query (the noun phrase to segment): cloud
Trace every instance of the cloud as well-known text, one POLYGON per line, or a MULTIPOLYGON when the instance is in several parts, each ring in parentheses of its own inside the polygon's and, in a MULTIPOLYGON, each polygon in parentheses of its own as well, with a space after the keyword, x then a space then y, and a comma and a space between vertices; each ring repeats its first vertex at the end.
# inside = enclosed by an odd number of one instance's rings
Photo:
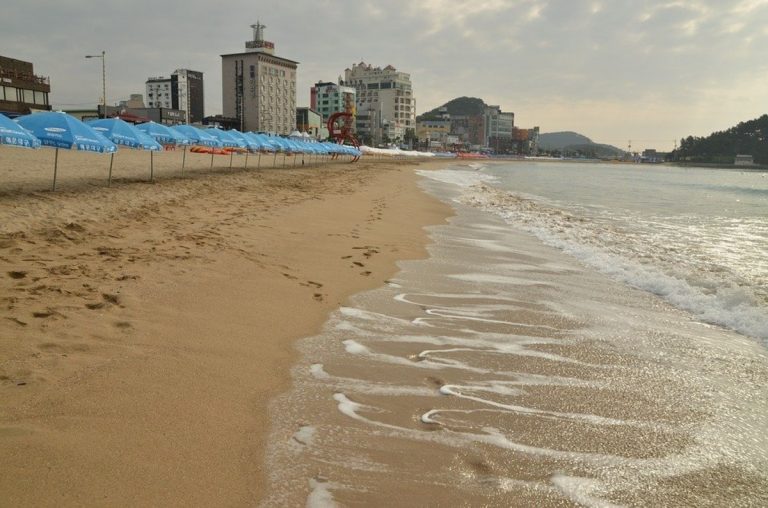
POLYGON ((249 25, 258 19, 267 25, 266 37, 276 43, 278 55, 299 61, 298 104, 308 105, 309 87, 318 80, 335 80, 348 67, 361 60, 380 66, 391 64, 412 76, 418 111, 426 111, 460 95, 476 96, 515 112, 518 123, 560 131, 565 125, 596 138, 595 132, 621 132, 624 121, 626 137, 673 139, 723 126, 723 119, 732 117, 718 105, 731 104, 744 120, 764 114, 768 93, 755 83, 768 72, 763 48, 768 47, 768 0, 549 0, 391 0, 385 3, 368 0, 263 0, 258 3, 236 0, 214 7, 209 0, 106 2, 97 7, 84 0, 61 2, 29 0, 5 11, 0 40, 3 55, 34 62, 36 73, 51 77, 53 103, 93 105, 101 94, 99 65, 83 55, 106 50, 109 101, 144 92, 144 82, 150 76, 171 74, 176 68, 191 68, 205 73, 206 113, 221 112, 221 54, 239 52, 252 33, 249 25), (632 132, 642 126, 654 136, 632 132), (699 114, 709 106, 712 115, 699 114), (718 104, 706 104, 715 96, 718 104), (694 126, 686 118, 697 118, 694 126))

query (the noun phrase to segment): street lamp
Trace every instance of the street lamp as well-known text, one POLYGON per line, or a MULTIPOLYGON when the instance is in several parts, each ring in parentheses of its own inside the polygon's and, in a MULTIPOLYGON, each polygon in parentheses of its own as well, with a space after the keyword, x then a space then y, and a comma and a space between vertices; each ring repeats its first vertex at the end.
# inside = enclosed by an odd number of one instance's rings
POLYGON ((100 58, 102 61, 102 73, 103 109, 103 118, 107 118, 107 109, 106 86, 105 58, 105 52, 103 49, 100 55, 87 55, 84 57, 88 59, 93 58, 100 58))

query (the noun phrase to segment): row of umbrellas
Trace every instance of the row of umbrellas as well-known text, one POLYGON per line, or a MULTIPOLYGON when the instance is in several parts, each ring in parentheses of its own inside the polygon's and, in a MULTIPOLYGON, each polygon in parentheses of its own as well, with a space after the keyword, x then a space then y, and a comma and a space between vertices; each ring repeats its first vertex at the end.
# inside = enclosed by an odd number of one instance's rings
MULTIPOLYGON (((55 191, 58 159, 58 149, 74 149, 93 152, 114 154, 120 146, 150 151, 150 178, 153 177, 152 152, 163 150, 163 145, 177 145, 185 148, 182 170, 186 156, 186 147, 192 145, 210 148, 212 159, 216 149, 228 151, 231 155, 234 151, 258 152, 282 153, 286 155, 300 154, 337 156, 348 155, 357 158, 362 154, 355 148, 328 142, 324 143, 290 139, 254 133, 243 133, 236 130, 225 131, 217 128, 202 129, 189 125, 168 126, 152 122, 134 125, 117 118, 99 119, 84 123, 72 116, 62 112, 43 112, 19 117, 14 121, 0 113, 0 144, 5 144, 30 148, 49 146, 56 149, 53 187, 55 191)), ((111 183, 112 162, 111 158, 109 179, 111 183)))

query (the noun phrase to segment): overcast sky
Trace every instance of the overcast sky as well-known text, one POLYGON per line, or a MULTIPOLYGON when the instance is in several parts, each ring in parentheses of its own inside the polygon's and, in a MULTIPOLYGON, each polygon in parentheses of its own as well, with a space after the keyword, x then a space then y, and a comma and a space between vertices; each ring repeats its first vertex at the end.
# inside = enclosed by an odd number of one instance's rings
POLYGON ((599 142, 625 147, 671 149, 675 140, 688 135, 707 135, 768 112, 768 0, 243 0, 216 2, 209 0, 54 1, 26 0, 4 9, 0 23, 0 55, 33 62, 36 74, 51 77, 51 103, 58 108, 94 106, 101 96, 101 61, 84 59, 84 55, 106 51, 108 102, 113 103, 143 90, 149 76, 167 76, 180 67, 204 72, 206 115, 221 113, 221 55, 243 51, 245 41, 252 38, 251 24, 259 20, 266 25, 265 38, 276 44, 276 55, 298 61, 297 105, 309 105, 309 86, 318 81, 335 81, 350 65, 361 61, 382 67, 390 64, 411 75, 419 114, 462 95, 477 97, 515 113, 518 127, 540 126, 542 132, 574 130, 599 142))

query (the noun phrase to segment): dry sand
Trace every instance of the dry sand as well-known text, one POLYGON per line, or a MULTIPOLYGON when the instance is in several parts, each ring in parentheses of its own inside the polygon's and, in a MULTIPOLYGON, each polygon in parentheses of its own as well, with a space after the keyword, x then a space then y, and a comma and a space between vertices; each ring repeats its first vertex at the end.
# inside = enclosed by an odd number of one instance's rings
MULTIPOLYGON (((149 176, 149 154, 122 149, 115 158, 115 185, 105 187, 109 157, 60 151, 58 192, 47 192, 52 177, 53 149, 30 151, 0 146, 0 458, 0 506, 144 505, 253 506, 265 493, 263 453, 270 422, 267 407, 269 400, 289 386, 295 339, 316 333, 330 312, 355 292, 380 285, 396 271, 396 261, 425 255, 423 226, 442 222, 450 210, 418 190, 412 162, 329 164, 318 167, 291 168, 263 169, 275 159, 263 156, 260 170, 243 170, 244 157, 236 157, 230 171, 228 157, 218 157, 211 172, 209 156, 186 154, 187 175, 180 180, 181 152, 155 155, 155 184, 140 181, 149 176)), ((249 167, 254 169, 258 158, 250 156, 249 167)))

